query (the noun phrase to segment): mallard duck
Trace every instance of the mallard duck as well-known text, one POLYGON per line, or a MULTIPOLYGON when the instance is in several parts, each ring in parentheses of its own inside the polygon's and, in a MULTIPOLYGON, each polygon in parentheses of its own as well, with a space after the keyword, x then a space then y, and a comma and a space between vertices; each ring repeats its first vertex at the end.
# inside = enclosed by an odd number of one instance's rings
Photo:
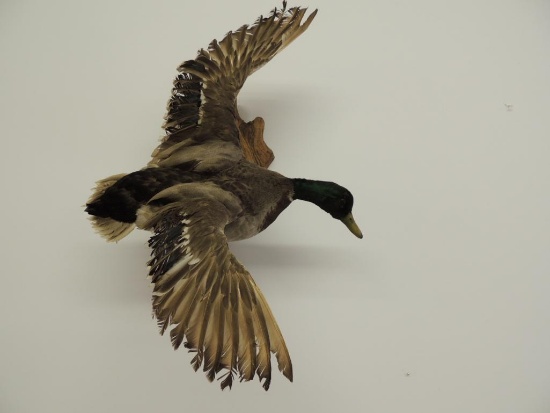
POLYGON ((305 19, 306 9, 297 7, 287 10, 285 1, 281 10, 274 9, 268 17, 260 17, 253 25, 245 26, 227 34, 221 42, 212 41, 207 50, 201 49, 194 60, 185 61, 179 68, 167 109, 164 138, 152 154, 152 158, 146 167, 133 173, 114 175, 98 182, 94 192, 86 204, 86 209, 97 232, 108 241, 119 241, 136 228, 153 231, 149 243, 152 250, 148 267, 153 289, 152 308, 162 334, 168 331, 175 350, 182 345, 195 354, 190 364, 197 370, 202 367, 210 381, 217 377, 221 382, 221 388, 231 387, 235 377, 249 382, 256 374, 266 391, 271 383, 271 352, 275 355, 279 370, 292 382, 293 374, 291 359, 279 327, 264 296, 249 273, 230 251, 228 242, 252 237, 267 228, 293 200, 302 200, 314 203, 347 226, 355 236, 363 237, 352 216, 353 196, 346 188, 331 182, 289 178, 267 169, 273 157, 262 141, 250 139, 250 127, 255 133, 264 129, 260 118, 249 124, 242 122, 237 111, 236 98, 247 77, 264 65, 308 28, 316 14, 316 10, 305 19))

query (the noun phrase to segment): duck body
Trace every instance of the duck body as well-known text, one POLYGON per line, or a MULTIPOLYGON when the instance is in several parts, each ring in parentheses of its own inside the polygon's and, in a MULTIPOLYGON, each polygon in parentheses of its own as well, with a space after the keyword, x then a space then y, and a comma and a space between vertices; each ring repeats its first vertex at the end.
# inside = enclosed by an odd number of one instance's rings
POLYGON ((94 216, 111 219, 124 223, 135 224, 139 227, 138 214, 142 208, 156 207, 170 203, 175 199, 188 199, 212 198, 220 200, 232 212, 231 221, 225 226, 224 231, 228 241, 243 240, 254 236, 268 227, 293 200, 293 182, 279 173, 263 168, 244 159, 240 160, 220 171, 195 171, 187 165, 172 167, 150 167, 126 175, 119 179, 94 201, 88 203, 86 211, 94 216))

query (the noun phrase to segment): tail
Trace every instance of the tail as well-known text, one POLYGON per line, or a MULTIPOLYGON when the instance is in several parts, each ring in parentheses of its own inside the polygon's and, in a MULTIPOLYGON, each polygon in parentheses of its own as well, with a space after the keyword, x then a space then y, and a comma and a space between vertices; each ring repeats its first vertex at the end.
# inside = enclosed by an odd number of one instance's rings
POLYGON ((134 229, 135 225, 134 223, 121 222, 108 217, 94 216, 94 207, 93 203, 99 199, 105 192, 109 188, 127 174, 122 174, 114 175, 97 182, 93 193, 88 200, 86 204, 86 211, 91 215, 90 219, 94 229, 98 234, 109 242, 117 242, 126 236, 134 229))

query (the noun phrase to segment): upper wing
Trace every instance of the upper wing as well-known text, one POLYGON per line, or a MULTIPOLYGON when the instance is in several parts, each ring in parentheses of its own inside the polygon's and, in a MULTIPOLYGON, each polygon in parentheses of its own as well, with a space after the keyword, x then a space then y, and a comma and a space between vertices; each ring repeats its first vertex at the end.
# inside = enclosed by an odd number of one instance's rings
POLYGON ((251 26, 245 25, 233 32, 229 32, 221 42, 212 41, 207 50, 201 49, 196 59, 184 62, 178 69, 179 73, 175 79, 171 97, 168 103, 164 127, 166 134, 159 145, 154 151, 149 165, 171 166, 186 162, 198 162, 196 169, 210 169, 218 167, 226 161, 234 161, 240 159, 242 155, 236 121, 238 117, 236 98, 247 77, 260 68, 307 29, 316 14, 316 10, 301 24, 307 10, 297 7, 286 10, 286 0, 281 10, 275 9, 269 17, 261 17, 251 26))
POLYGON ((149 263, 153 286, 153 310, 163 334, 169 327, 173 346, 177 349, 185 339, 184 346, 196 354, 191 362, 195 370, 202 366, 210 382, 222 370, 226 370, 220 388, 231 387, 234 374, 238 374, 240 380, 251 381, 256 373, 260 380, 265 379, 263 386, 267 391, 271 380, 271 352, 276 355, 279 370, 292 382, 292 364, 283 337, 264 296, 246 269, 238 262, 229 249, 223 230, 229 219, 229 212, 220 202, 210 200, 198 199, 170 204, 157 210, 143 227, 153 229, 155 233, 148 242, 152 249, 152 258, 149 263))

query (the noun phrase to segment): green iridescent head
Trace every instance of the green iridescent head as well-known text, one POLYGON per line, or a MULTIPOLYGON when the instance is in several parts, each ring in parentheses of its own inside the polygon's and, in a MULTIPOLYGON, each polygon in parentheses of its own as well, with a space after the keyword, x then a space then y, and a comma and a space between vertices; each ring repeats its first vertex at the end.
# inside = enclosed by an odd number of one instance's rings
POLYGON ((314 203, 333 217, 343 222, 350 231, 359 238, 363 236, 352 215, 353 201, 353 195, 345 188, 333 182, 308 180, 304 179, 293 179, 294 189, 294 199, 298 199, 308 201, 314 203))

